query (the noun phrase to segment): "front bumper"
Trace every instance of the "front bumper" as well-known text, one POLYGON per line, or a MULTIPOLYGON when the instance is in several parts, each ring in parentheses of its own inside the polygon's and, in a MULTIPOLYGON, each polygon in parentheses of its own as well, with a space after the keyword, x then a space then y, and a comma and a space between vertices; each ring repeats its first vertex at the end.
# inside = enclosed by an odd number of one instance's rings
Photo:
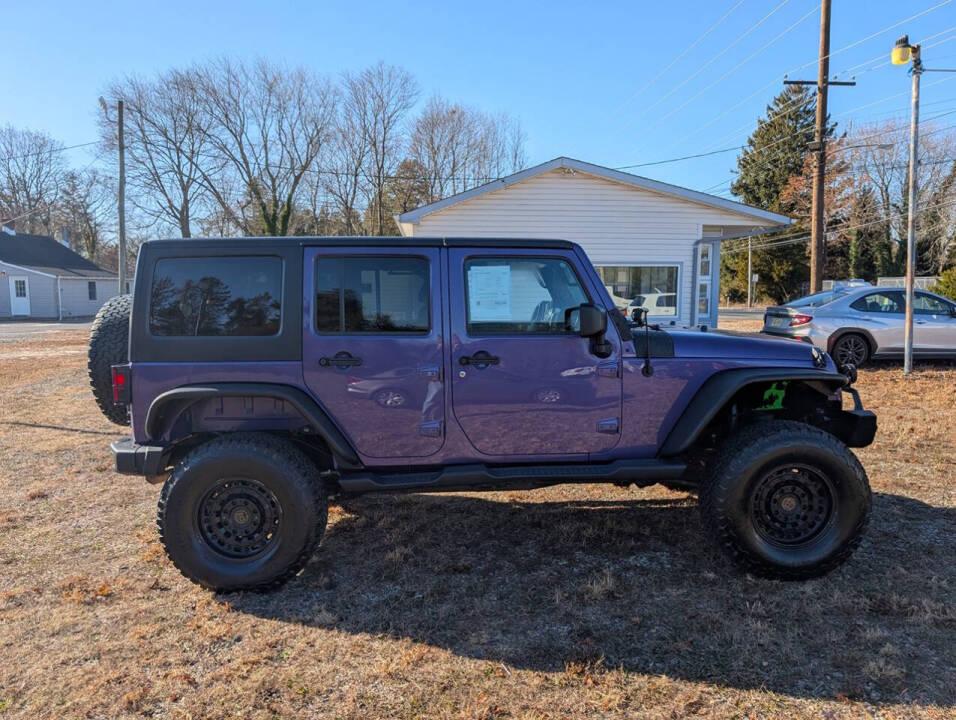
POLYGON ((850 410, 842 410, 837 417, 833 418, 829 430, 844 442, 848 447, 866 447, 873 442, 877 428, 877 419, 875 413, 864 409, 858 391, 848 384, 843 390, 853 398, 854 408, 850 410))
POLYGON ((136 444, 132 437, 124 437, 113 441, 109 446, 114 455, 115 467, 117 473, 152 477, 161 475, 168 465, 168 448, 136 444))

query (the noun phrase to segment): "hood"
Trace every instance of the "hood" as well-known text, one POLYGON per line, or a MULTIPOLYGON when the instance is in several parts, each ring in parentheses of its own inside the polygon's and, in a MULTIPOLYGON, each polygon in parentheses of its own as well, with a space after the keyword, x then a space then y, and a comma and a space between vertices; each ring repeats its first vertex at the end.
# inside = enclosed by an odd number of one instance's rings
POLYGON ((754 333, 739 333, 728 331, 713 330, 705 332, 694 330, 668 331, 674 341, 674 349, 675 357, 688 357, 777 361, 814 367, 811 345, 798 340, 770 337, 754 333))

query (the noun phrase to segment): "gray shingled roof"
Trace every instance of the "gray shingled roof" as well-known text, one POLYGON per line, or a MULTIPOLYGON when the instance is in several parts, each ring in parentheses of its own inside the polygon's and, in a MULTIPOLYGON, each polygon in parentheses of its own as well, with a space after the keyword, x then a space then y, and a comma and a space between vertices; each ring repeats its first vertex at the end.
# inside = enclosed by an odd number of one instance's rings
POLYGON ((11 235, 6 232, 0 232, 0 261, 52 275, 67 277, 116 278, 116 274, 101 268, 48 236, 19 233, 11 235))
POLYGON ((793 222, 789 217, 709 194, 631 174, 567 157, 560 157, 466 191, 420 207, 397 216, 399 222, 417 224, 423 216, 445 208, 503 188, 557 168, 568 168, 646 190, 679 197, 697 203, 741 214, 769 224, 789 225, 793 222))

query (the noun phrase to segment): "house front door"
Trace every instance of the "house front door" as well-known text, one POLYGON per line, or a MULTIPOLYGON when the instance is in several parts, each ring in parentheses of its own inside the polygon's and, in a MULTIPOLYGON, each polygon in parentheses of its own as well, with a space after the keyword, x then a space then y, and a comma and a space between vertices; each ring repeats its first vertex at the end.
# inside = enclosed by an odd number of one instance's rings
POLYGON ((30 316, 29 278, 26 276, 9 276, 9 284, 11 311, 11 315, 16 316, 30 316))

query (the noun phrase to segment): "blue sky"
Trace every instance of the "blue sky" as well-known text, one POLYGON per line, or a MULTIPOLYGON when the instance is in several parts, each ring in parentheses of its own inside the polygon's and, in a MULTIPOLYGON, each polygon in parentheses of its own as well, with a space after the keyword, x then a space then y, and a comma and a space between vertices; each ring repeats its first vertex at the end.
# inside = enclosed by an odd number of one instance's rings
MULTIPOLYGON (((490 111, 504 111, 519 117, 526 132, 528 159, 533 165, 561 154, 613 167, 652 162, 741 144, 788 71, 805 64, 791 78, 815 79, 819 26, 818 0, 673 0, 669 2, 400 2, 223 2, 187 1, 105 3, 4 0, 0 16, 4 31, 0 123, 46 130, 68 146, 96 139, 97 97, 109 79, 127 73, 147 75, 166 68, 216 56, 263 57, 332 74, 364 67, 381 59, 412 71, 421 84, 423 100, 434 93, 490 111), (693 43, 723 17, 723 21, 692 48, 693 43)), ((885 0, 837 0, 832 13, 831 74, 856 66, 857 87, 831 89, 830 110, 839 125, 908 117, 909 79, 904 69, 883 65, 897 36, 907 32, 914 43, 926 38, 923 62, 929 67, 956 67, 956 1, 928 0, 904 3, 885 0), (936 5, 942 6, 844 51, 839 50, 936 5)), ((632 172, 694 188, 724 192, 734 166, 734 151, 681 162, 636 168, 632 172)), ((956 109, 956 74, 924 75, 924 117, 956 109)), ((78 149, 70 159, 83 165, 90 160, 78 149)))

